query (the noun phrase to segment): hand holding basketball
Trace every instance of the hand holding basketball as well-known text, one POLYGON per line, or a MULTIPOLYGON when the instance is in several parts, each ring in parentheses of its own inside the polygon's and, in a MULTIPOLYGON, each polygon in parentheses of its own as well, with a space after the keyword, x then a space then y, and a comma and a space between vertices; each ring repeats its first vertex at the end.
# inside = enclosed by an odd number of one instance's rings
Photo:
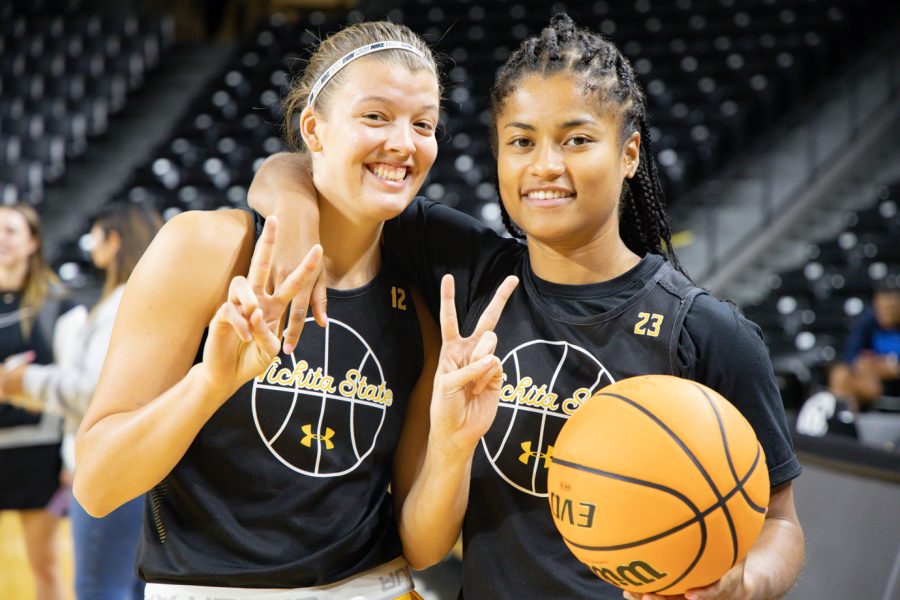
POLYGON ((630 593, 623 597, 656 600, 662 596, 698 600, 749 599, 749 587, 744 571, 744 560, 762 528, 770 498, 769 480, 762 448, 751 425, 737 409, 715 391, 693 381, 665 375, 646 375, 623 379, 598 391, 569 420, 558 435, 547 480, 553 519, 570 550, 601 579, 630 593))
POLYGON ((278 353, 281 344, 277 335, 281 319, 289 303, 302 304, 304 312, 320 267, 322 252, 321 245, 313 246, 303 260, 273 292, 269 293, 266 288, 273 257, 277 231, 277 220, 269 216, 255 248, 247 276, 237 276, 231 281, 226 302, 222 304, 211 321, 203 353, 203 363, 208 381, 214 387, 229 390, 229 395, 241 385, 264 370, 278 353))
POLYGON ((459 332, 454 298, 455 293, 453 276, 445 275, 441 283, 441 308, 440 317, 442 345, 435 381, 431 409, 431 434, 451 452, 458 452, 464 456, 470 455, 478 441, 489 428, 496 414, 502 377, 502 369, 499 359, 493 355, 497 341, 493 330, 508 299, 518 283, 518 279, 510 275, 498 288, 492 300, 483 313, 471 337, 462 337, 459 332))
POLYGON ((634 592, 623 592, 623 597, 629 600, 678 600, 682 599, 689 600, 748 600, 753 597, 744 583, 744 561, 741 561, 727 572, 720 580, 706 587, 689 590, 682 596, 664 596, 656 594, 642 594, 634 592))

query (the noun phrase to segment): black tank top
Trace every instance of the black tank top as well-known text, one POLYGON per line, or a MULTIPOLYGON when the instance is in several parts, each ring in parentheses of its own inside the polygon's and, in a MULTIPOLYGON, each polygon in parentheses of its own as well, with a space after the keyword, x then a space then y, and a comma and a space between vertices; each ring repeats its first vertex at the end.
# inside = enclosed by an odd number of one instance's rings
POLYGON ((392 460, 410 392, 422 368, 421 335, 408 286, 387 263, 373 281, 355 290, 328 290, 329 327, 322 329, 309 316, 294 356, 280 354, 263 374, 241 387, 207 422, 174 470, 146 496, 145 525, 137 559, 140 576, 147 581, 229 587, 295 588, 329 584, 394 559, 402 553, 389 491, 392 460))
MULTIPOLYGON (((471 477, 470 498, 464 524, 465 553, 463 584, 466 598, 621 598, 621 591, 606 585, 575 559, 556 530, 550 515, 547 497, 547 472, 553 450, 552 446, 568 417, 600 388, 624 378, 644 374, 676 374, 678 340, 687 311, 700 289, 659 257, 646 258, 629 278, 640 282, 639 287, 622 290, 618 303, 603 312, 581 315, 564 310, 566 293, 590 293, 591 286, 561 286, 536 279, 524 255, 515 270, 522 282, 509 301, 495 330, 499 341, 497 353, 503 363, 504 378, 498 415, 475 451, 471 477), (547 301, 557 291, 557 303, 547 301), (534 555, 534 548, 541 548, 539 557, 534 555)), ((474 327, 483 307, 473 307, 462 329, 467 333, 474 327)))

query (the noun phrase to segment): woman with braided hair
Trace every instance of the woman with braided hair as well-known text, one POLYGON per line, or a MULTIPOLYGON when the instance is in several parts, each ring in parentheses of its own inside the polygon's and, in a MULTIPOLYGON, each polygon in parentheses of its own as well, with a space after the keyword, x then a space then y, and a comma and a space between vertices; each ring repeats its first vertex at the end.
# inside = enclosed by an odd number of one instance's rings
MULTIPOLYGON (((423 464, 402 509, 402 523, 428 535, 431 545, 407 556, 413 566, 422 567, 441 559, 461 529, 463 538, 463 595, 468 598, 620 598, 623 592, 598 579, 569 553, 553 523, 547 505, 546 470, 558 431, 582 401, 611 381, 642 374, 670 374, 699 381, 724 395, 747 417, 764 447, 772 490, 764 530, 746 558, 710 587, 687 591, 686 598, 708 600, 781 598, 793 584, 802 564, 803 538, 794 507, 790 481, 799 474, 771 365, 759 330, 728 303, 717 300, 693 284, 681 268, 673 250, 650 140, 644 97, 627 60, 612 43, 557 14, 539 35, 526 40, 499 71, 491 96, 492 139, 505 224, 516 241, 496 235, 491 229, 445 206, 420 199, 384 229, 387 254, 402 262, 445 329, 457 326, 464 335, 471 331, 489 297, 506 275, 515 274, 521 280, 494 329, 505 378, 497 399, 469 398, 454 420, 451 410, 436 419, 436 407, 443 406, 442 366, 435 379, 428 449, 423 464), (491 415, 479 420, 467 418, 477 412, 491 415)), ((251 187, 251 203, 287 215, 300 202, 312 202, 288 155, 271 158, 251 187)), ((442 365, 466 360, 442 355, 442 365)))

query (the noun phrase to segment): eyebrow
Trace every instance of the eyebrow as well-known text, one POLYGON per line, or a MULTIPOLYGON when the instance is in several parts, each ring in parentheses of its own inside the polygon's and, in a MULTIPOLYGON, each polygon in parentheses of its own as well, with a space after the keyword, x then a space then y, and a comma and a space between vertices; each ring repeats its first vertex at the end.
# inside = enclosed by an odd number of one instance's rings
POLYGON ((582 126, 595 124, 594 120, 588 119, 576 119, 574 120, 566 121, 560 125, 559 129, 568 129, 582 126))
MULTIPOLYGON (((574 119, 561 123, 558 127, 558 129, 568 129, 585 125, 591 125, 595 124, 595 121, 588 119, 574 119)), ((529 124, 520 122, 511 122, 506 125, 505 128, 516 128, 531 131, 536 131, 535 127, 529 124)))
MULTIPOLYGON (((394 101, 386 97, 380 96, 367 96, 358 100, 355 104, 361 104, 367 102, 381 102, 393 105, 394 101)), ((434 104, 430 104, 422 107, 423 110, 438 110, 438 106, 434 104)))
POLYGON ((517 122, 511 122, 506 125, 505 128, 518 128, 532 131, 536 130, 534 126, 525 123, 517 122))

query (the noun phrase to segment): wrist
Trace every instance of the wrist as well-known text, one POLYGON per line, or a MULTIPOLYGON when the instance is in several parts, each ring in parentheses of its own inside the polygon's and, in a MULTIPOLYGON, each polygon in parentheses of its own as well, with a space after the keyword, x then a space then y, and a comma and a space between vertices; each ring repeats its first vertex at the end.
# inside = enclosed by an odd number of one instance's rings
POLYGON ((229 381, 225 381, 211 373, 205 364, 202 362, 193 366, 189 371, 187 376, 193 389, 203 398, 220 405, 228 398, 235 393, 240 386, 229 381))
POLYGON ((462 444, 452 440, 452 436, 447 436, 436 434, 433 429, 429 436, 427 447, 426 462, 431 457, 445 467, 451 467, 455 466, 468 468, 472 461, 475 449, 477 445, 477 441, 473 444, 466 443, 462 444))

